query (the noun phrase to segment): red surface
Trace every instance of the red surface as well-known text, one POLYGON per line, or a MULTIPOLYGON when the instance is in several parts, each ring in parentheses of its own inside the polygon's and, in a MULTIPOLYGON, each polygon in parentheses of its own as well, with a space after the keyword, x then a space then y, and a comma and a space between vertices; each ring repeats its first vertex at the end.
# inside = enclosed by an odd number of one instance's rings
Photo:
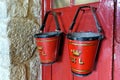
POLYGON ((114 80, 119 80, 120 78, 120 0, 117 0, 115 5, 116 9, 115 12, 116 10, 115 15, 115 22, 114 26, 115 24, 114 37, 114 44, 115 42, 114 47, 115 45, 114 50, 114 80))
POLYGON ((41 63, 54 63, 52 62, 56 61, 57 53, 58 55, 59 42, 59 38, 60 40, 59 36, 55 37, 43 38, 36 38, 36 42, 39 53, 39 55, 41 63))
MULTIPOLYGON (((113 63, 113 21, 113 15, 114 5, 112 0, 101 0, 101 2, 99 3, 95 3, 90 5, 96 6, 98 8, 97 10, 97 14, 100 22, 102 26, 102 28, 104 32, 105 37, 103 41, 101 43, 99 48, 99 52, 98 52, 96 60, 95 59, 96 64, 94 65, 93 72, 89 75, 85 77, 82 77, 74 76, 71 72, 69 57, 68 48, 68 43, 65 34, 64 35, 63 40, 62 38, 63 45, 60 46, 61 50, 59 55, 58 60, 57 62, 49 66, 43 66, 42 70, 43 74, 43 80, 112 80, 113 76, 112 77, 113 67, 112 69, 113 63)), ((55 9, 55 11, 60 12, 62 12, 61 13, 59 17, 59 21, 61 26, 62 31, 65 33, 69 32, 68 31, 68 29, 71 23, 76 10, 77 10, 78 6, 70 6, 72 7, 67 7, 59 9, 55 9)), ((85 31, 87 30, 92 31, 90 30, 96 31, 96 30, 93 18, 91 18, 91 15, 88 11, 88 13, 84 15, 84 18, 80 21, 83 16, 79 15, 78 18, 74 31, 85 31), (78 22, 82 22, 80 23, 78 22)), ((54 24, 52 19, 49 16, 49 20, 47 25, 49 25, 49 29, 46 30, 54 30, 53 27, 54 24)), ((118 68, 120 65, 118 65, 119 61, 116 62, 117 66, 116 68, 118 68)), ((117 46, 119 50, 120 50, 118 46, 117 46)), ((118 78, 118 75, 114 75, 117 76, 118 78)), ((119 78, 115 79, 118 80, 118 79, 119 78)), ((45 0, 48 1, 50 0, 45 0)), ((119 60, 118 57, 117 59, 119 60)), ((48 9, 47 7, 46 9, 48 9)), ((116 51, 117 53, 117 50, 116 51)))
POLYGON ((68 39, 68 47, 70 58, 70 60, 72 72, 79 74, 87 74, 91 72, 92 72, 93 66, 94 66, 94 62, 96 57, 97 49, 99 44, 99 40, 85 41, 80 41, 72 40, 68 39))

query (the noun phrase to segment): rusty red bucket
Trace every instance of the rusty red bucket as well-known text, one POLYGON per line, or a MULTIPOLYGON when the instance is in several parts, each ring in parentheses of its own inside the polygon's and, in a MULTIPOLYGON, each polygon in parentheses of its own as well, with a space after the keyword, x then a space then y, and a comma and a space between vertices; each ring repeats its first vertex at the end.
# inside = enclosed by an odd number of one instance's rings
POLYGON ((74 74, 81 75, 87 75, 92 72, 96 56, 96 55, 100 41, 103 37, 103 34, 99 32, 101 32, 101 29, 95 13, 95 8, 88 6, 82 6, 80 7, 79 7, 74 18, 72 25, 70 28, 70 30, 72 30, 77 17, 80 10, 84 8, 90 8, 93 14, 96 24, 98 31, 98 33, 92 32, 69 32, 67 35, 68 41, 69 57, 70 57, 71 69, 74 74))
POLYGON ((42 26, 40 27, 40 31, 42 32, 39 33, 34 35, 36 42, 37 48, 39 52, 40 62, 44 64, 50 64, 56 61, 59 47, 60 39, 60 37, 62 33, 60 30, 60 27, 59 26, 57 17, 56 12, 50 11, 48 11, 45 16, 42 26), (50 13, 52 13, 53 16, 56 23, 56 31, 52 32, 45 32, 44 34, 43 29, 44 29, 47 18, 50 13))

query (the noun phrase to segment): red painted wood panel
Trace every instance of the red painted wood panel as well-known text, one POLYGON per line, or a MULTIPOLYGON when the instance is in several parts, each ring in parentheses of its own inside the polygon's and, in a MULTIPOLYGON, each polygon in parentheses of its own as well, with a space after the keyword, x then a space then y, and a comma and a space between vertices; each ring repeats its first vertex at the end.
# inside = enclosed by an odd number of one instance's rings
POLYGON ((115 11, 115 22, 114 26, 115 24, 114 37, 114 47, 115 45, 114 50, 114 80, 119 80, 120 76, 120 0, 116 0, 115 7, 116 8, 115 11))
MULTIPOLYGON (((67 7, 58 9, 55 9, 56 12, 61 12, 58 17, 59 17, 59 21, 61 26, 61 28, 64 33, 63 37, 61 41, 62 42, 60 48, 61 49, 59 55, 58 61, 53 64, 51 65, 53 66, 47 65, 49 66, 45 66, 42 68, 43 76, 43 80, 111 80, 112 78, 112 68, 113 60, 112 62, 113 50, 113 11, 114 7, 113 2, 112 0, 103 0, 99 3, 90 4, 90 5, 95 6, 99 9, 97 9, 97 14, 101 24, 104 31, 105 38, 104 39, 101 43, 101 45, 100 45, 96 60, 96 63, 95 63, 93 72, 89 75, 85 77, 81 77, 75 76, 71 73, 70 63, 67 43, 66 34, 74 16, 76 9, 77 11, 78 6, 67 7)), ((83 15, 80 12, 80 15, 78 16, 74 31, 87 31, 85 30, 92 31, 96 31, 95 24, 93 19, 91 15, 91 11, 90 13, 89 11, 83 15)), ((56 28, 54 28, 55 24, 53 19, 52 16, 48 18, 46 31, 52 31, 56 28)))
POLYGON ((49 65, 46 65, 42 66, 42 80, 52 80, 52 72, 51 65, 47 66, 49 65))

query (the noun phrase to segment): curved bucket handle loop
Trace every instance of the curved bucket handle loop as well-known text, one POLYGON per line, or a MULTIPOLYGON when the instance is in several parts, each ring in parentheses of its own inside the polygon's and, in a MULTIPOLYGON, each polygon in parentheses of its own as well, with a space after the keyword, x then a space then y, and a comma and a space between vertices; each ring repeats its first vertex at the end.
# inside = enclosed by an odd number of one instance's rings
POLYGON ((47 11, 44 18, 43 22, 39 30, 41 31, 39 32, 43 32, 47 19, 49 14, 52 13, 53 16, 55 21, 56 27, 56 31, 62 30, 60 28, 60 26, 58 22, 57 13, 53 11, 47 11))
POLYGON ((103 32, 102 31, 101 27, 98 20, 95 12, 96 12, 96 8, 95 7, 87 6, 80 6, 76 12, 75 16, 74 17, 73 21, 69 29, 71 31, 72 30, 74 26, 78 15, 80 11, 81 10, 86 11, 82 9, 85 8, 90 8, 92 12, 92 14, 94 18, 96 25, 97 28, 99 33, 103 32))

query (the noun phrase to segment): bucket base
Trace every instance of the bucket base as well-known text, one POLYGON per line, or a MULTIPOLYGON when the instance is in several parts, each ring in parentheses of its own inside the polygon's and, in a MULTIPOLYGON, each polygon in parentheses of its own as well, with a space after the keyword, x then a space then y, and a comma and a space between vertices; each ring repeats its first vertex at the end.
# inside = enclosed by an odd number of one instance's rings
POLYGON ((57 61, 52 61, 54 62, 47 63, 43 63, 41 62, 42 65, 47 66, 55 63, 57 61))
POLYGON ((91 72, 87 74, 80 74, 73 72, 72 72, 75 76, 82 77, 83 77, 87 76, 91 74, 91 72))

